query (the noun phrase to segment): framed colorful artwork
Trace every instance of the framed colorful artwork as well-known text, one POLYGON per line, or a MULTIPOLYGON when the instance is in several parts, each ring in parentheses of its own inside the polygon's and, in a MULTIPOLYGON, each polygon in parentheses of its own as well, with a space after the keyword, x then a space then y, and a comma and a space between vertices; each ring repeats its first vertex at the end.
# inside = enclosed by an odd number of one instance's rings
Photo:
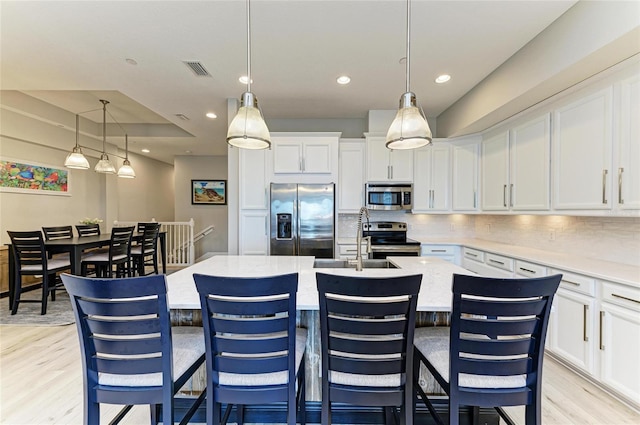
POLYGON ((191 180, 191 192, 192 196, 191 201, 192 204, 212 205, 227 205, 226 188, 227 180, 191 180))
POLYGON ((68 169, 25 160, 18 160, 7 158, 0 158, 0 191, 33 194, 57 195, 70 196, 71 194, 70 178, 71 176, 68 169))

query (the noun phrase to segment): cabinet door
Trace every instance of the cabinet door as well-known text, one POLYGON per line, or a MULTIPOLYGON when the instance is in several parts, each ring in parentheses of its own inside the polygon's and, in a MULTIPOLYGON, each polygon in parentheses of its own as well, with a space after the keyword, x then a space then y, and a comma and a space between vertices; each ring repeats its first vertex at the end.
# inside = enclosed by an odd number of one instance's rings
POLYGON ((600 340, 601 378, 602 382, 634 401, 640 406, 640 363, 637 358, 640 351, 640 314, 636 311, 602 302, 600 314, 600 340))
POLYGON ((324 141, 319 141, 315 142, 303 142, 302 171, 306 173, 331 173, 331 153, 332 147, 330 142, 324 141))
POLYGON ((240 232, 239 255, 268 255, 269 250, 268 227, 268 211, 254 211, 246 212, 244 211, 240 213, 240 232))
POLYGON ((450 179, 449 175, 450 167, 450 149, 448 144, 432 147, 431 176, 431 184, 432 196, 431 209, 435 211, 447 211, 450 207, 450 194, 449 185, 450 179))
POLYGON ((385 137, 368 137, 366 141, 367 161, 366 165, 367 169, 367 181, 371 182, 376 181, 380 182, 389 181, 391 177, 389 159, 389 149, 385 148, 385 137))
POLYGON ((548 210, 550 202, 550 115, 548 114, 526 123, 511 130, 510 139, 510 154, 511 164, 509 176, 510 183, 509 190, 509 196, 513 210, 548 210))
POLYGON ((357 213, 364 204, 364 163, 365 157, 364 146, 364 142, 340 142, 339 149, 339 170, 338 199, 340 213, 357 213))
POLYGON ((273 158, 274 174, 300 173, 302 170, 302 143, 295 141, 278 141, 273 143, 273 150, 274 160, 273 158))
POLYGON ((391 150, 387 149, 389 152, 390 176, 390 180, 398 182, 412 182, 413 178, 413 150, 391 150))
POLYGON ((433 152, 432 148, 428 146, 416 150, 414 156, 415 165, 414 169, 412 203, 412 211, 417 212, 424 212, 429 210, 431 206, 431 168, 433 152))
POLYGON ((559 288, 554 299, 554 314, 551 334, 553 338, 551 349, 554 353, 587 372, 593 373, 594 369, 593 362, 593 333, 594 327, 593 318, 595 303, 593 298, 567 290, 559 288))
POLYGON ((264 209, 268 208, 267 192, 266 163, 267 150, 259 150, 239 149, 239 175, 240 209, 264 209))
POLYGON ((621 96, 619 149, 619 160, 617 174, 617 207, 623 209, 640 209, 640 119, 640 76, 636 76, 623 81, 620 88, 621 96))
POLYGON ((610 209, 612 204, 611 181, 612 121, 612 88, 608 88, 572 103, 554 112, 553 160, 554 164, 554 208, 559 209, 610 209))
POLYGON ((478 162, 479 142, 460 145, 454 145, 452 148, 452 209, 455 211, 470 211, 477 210, 478 167, 478 162))
POLYGON ((509 206, 508 192, 509 186, 509 139, 508 132, 504 132, 490 138, 482 141, 482 191, 481 193, 483 210, 507 210, 509 206))

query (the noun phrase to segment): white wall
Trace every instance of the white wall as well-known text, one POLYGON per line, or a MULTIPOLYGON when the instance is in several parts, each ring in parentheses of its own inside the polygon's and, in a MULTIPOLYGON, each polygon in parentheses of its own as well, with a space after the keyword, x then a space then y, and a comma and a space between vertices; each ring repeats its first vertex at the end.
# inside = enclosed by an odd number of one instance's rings
POLYGON ((196 259, 208 252, 227 252, 228 236, 228 205, 191 205, 191 180, 227 180, 227 156, 177 156, 174 161, 175 175, 175 221, 187 221, 192 217, 195 222, 195 229, 196 233, 210 225, 216 226, 214 231, 196 243, 196 259))

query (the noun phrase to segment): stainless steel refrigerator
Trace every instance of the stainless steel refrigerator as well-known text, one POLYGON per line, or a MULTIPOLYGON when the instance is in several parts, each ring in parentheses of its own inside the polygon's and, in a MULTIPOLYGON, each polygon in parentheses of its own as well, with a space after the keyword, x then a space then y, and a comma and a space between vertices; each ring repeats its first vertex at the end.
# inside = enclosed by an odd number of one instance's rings
POLYGON ((270 255, 290 255, 313 256, 320 258, 334 258, 334 246, 335 184, 286 184, 272 183, 270 201, 271 209, 270 226, 271 230, 270 239, 270 255))

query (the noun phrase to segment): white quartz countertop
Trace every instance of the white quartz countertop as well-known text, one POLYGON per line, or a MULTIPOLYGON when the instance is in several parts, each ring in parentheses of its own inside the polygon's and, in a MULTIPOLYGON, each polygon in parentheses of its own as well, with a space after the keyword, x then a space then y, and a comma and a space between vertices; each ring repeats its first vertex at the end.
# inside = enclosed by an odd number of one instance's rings
POLYGON ((350 269, 313 268, 314 257, 274 256, 215 256, 167 276, 169 308, 174 309, 200 309, 199 299, 193 278, 194 273, 224 276, 245 277, 267 276, 297 272, 299 276, 297 299, 298 310, 315 310, 319 309, 315 273, 319 272, 328 274, 377 277, 422 274, 423 278, 417 305, 418 311, 451 311, 451 284, 453 274, 474 274, 469 271, 440 259, 423 257, 388 257, 399 269, 366 269, 360 272, 350 269))

